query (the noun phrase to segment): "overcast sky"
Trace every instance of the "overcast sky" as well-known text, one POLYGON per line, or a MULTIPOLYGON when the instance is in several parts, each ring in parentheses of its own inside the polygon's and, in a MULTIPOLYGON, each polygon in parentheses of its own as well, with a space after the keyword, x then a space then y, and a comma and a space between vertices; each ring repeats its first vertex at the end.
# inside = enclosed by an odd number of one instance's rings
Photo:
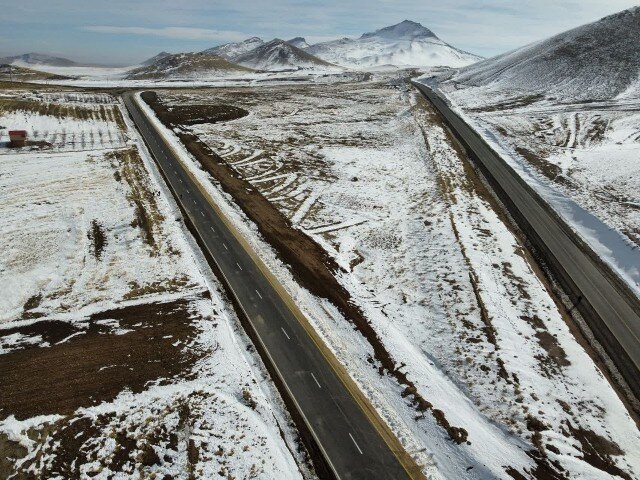
POLYGON ((63 56, 77 61, 108 64, 134 64, 164 50, 171 52, 198 51, 222 43, 241 40, 250 36, 259 36, 265 39, 304 36, 310 43, 346 36, 355 36, 408 19, 422 23, 453 46, 484 56, 491 56, 552 35, 638 4, 638 1, 616 0, 403 0, 271 0, 267 1, 253 0, 26 0, 14 1, 0 0, 0 56, 34 52, 63 56))

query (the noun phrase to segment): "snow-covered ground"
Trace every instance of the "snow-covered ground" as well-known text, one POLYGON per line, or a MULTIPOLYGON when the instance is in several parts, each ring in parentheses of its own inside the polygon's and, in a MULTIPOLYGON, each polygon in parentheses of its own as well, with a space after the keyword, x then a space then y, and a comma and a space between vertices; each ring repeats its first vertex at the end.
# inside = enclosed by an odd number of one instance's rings
MULTIPOLYGON (((228 76, 221 76, 204 72, 200 75, 183 78, 160 80, 131 80, 123 79, 124 74, 111 77, 105 77, 89 75, 81 76, 67 80, 47 80, 46 85, 58 85, 68 87, 119 88, 176 88, 254 85, 264 85, 275 84, 279 85, 294 84, 304 81, 310 81, 322 84, 350 81, 370 74, 364 72, 348 71, 337 73, 335 68, 326 68, 322 67, 315 70, 306 70, 278 72, 251 73, 228 76)), ((387 68, 373 69, 371 70, 398 70, 398 67, 388 66, 387 68)))
POLYGON ((453 106, 517 172, 549 202, 602 258, 640 295, 640 165, 637 160, 640 152, 640 84, 638 77, 640 66, 637 43, 633 41, 640 33, 640 7, 634 7, 552 37, 454 71, 429 73, 420 80, 440 90, 453 106))
POLYGON ((595 250, 617 270, 630 286, 640 293, 640 166, 637 159, 640 154, 640 102, 636 92, 631 96, 602 101, 567 103, 558 102, 551 98, 535 97, 506 92, 489 94, 479 89, 456 89, 444 84, 444 94, 451 102, 453 106, 562 215, 566 218, 595 250))
POLYGON ((299 449, 294 429, 274 387, 204 259, 179 219, 180 214, 140 140, 126 119, 99 119, 62 108, 75 103, 93 111, 123 112, 116 98, 102 95, 46 92, 27 96, 30 101, 58 105, 57 115, 45 116, 34 110, 12 110, 5 104, 0 116, 0 125, 16 122, 31 132, 63 128, 67 133, 52 146, 9 151, 3 146, 0 167, 0 365, 3 393, 0 398, 0 475, 25 474, 42 478, 69 478, 70 472, 93 478, 132 477, 210 478, 221 475, 237 478, 293 478, 311 477, 299 449), (119 138, 118 148, 96 142, 79 152, 72 138, 93 136, 96 131, 119 138), (71 388, 64 377, 48 392, 46 380, 76 362, 71 388), (11 365, 27 368, 33 358, 33 369, 16 377, 11 365), (44 376, 43 384, 30 387, 30 377, 44 376), (171 375, 165 378, 163 362, 169 362, 171 375), (171 358, 162 358, 161 351, 171 352, 171 358), (112 385, 121 386, 111 394, 107 389, 112 385))
MULTIPOLYGON (((28 140, 34 142, 46 142, 50 148, 56 151, 83 150, 92 151, 125 147, 126 141, 122 116, 115 99, 105 94, 87 94, 70 92, 52 93, 40 93, 26 92, 19 95, 0 94, 0 125, 8 130, 18 129, 27 131, 28 140)), ((9 140, 7 131, 0 131, 0 141, 5 142, 9 140)), ((10 149, 2 149, 0 155, 11 153, 10 149)))
POLYGON ((420 97, 398 81, 312 86, 221 89, 164 93, 161 98, 169 104, 208 103, 240 106, 251 114, 229 122, 189 127, 291 220, 292 224, 310 234, 345 270, 337 275, 369 320, 389 353, 431 407, 419 412, 392 377, 380 374, 369 343, 333 306, 303 290, 235 204, 189 156, 171 132, 165 134, 177 149, 182 149, 186 162, 279 278, 387 422, 431 478, 511 478, 516 471, 531 479, 543 475, 543 463, 555 465, 572 478, 611 478, 611 473, 631 478, 640 475, 640 435, 622 402, 570 329, 533 262, 491 204, 488 195, 461 158, 448 135, 420 97), (460 431, 456 443, 442 427, 444 420, 460 431))

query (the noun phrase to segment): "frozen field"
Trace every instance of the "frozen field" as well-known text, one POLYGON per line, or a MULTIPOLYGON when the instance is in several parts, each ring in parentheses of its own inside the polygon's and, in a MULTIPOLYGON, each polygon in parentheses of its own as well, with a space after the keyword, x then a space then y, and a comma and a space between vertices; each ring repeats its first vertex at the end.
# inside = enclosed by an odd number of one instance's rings
MULTIPOLYGON (((208 187, 280 278, 407 448, 434 478, 511 478, 518 472, 528 478, 541 478, 550 472, 575 478, 632 478, 640 474, 640 438, 637 427, 615 392, 573 333, 522 246, 493 208, 486 191, 464 162, 429 107, 399 80, 335 85, 221 89, 161 94, 167 105, 230 105, 246 109, 250 114, 232 121, 183 127, 195 133, 291 221, 292 226, 309 234, 339 263, 338 279, 364 313, 396 365, 408 378, 425 402, 411 403, 412 393, 385 373, 373 355, 371 343, 331 305, 300 288, 269 246, 265 244, 230 197, 220 194, 213 181, 208 187)), ((191 168, 203 179, 205 173, 192 163, 191 168)))
POLYGON ((183 225, 178 212, 134 131, 130 130, 116 98, 106 95, 49 92, 4 95, 0 96, 0 125, 28 129, 31 139, 43 141, 17 151, 0 146, 0 383, 0 478, 70 478, 77 474, 83 478, 214 478, 293 478, 310 477, 294 431, 277 393, 224 296, 183 225))

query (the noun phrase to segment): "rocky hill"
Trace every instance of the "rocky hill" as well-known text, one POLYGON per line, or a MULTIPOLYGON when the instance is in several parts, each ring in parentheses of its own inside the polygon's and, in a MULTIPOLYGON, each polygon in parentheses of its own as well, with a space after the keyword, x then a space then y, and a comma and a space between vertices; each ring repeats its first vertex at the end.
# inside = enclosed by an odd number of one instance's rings
POLYGON ((205 53, 181 53, 167 56, 161 58, 154 63, 150 65, 134 69, 128 72, 125 78, 132 79, 200 79, 226 76, 251 72, 251 69, 230 62, 222 57, 205 53))

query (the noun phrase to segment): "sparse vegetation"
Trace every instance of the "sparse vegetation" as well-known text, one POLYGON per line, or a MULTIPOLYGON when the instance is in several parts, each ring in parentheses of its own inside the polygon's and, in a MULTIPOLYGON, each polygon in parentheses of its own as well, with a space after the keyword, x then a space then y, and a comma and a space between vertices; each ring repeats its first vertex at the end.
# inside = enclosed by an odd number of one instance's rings
POLYGON ((154 255, 158 254, 161 247, 156 234, 165 217, 159 211, 156 198, 159 193, 149 189, 148 173, 136 149, 127 149, 110 152, 107 156, 116 162, 120 178, 128 184, 130 191, 127 196, 135 210, 135 217, 132 221, 132 226, 139 228, 143 239, 151 248, 154 255))
POLYGON ((94 256, 97 260, 101 260, 102 254, 105 247, 107 243, 105 231, 103 226, 95 219, 91 223, 91 227, 87 235, 92 242, 92 252, 94 256))
POLYGON ((242 393, 242 397, 245 404, 253 410, 255 410, 257 406, 257 404, 252 395, 249 389, 245 388, 243 388, 242 393))

